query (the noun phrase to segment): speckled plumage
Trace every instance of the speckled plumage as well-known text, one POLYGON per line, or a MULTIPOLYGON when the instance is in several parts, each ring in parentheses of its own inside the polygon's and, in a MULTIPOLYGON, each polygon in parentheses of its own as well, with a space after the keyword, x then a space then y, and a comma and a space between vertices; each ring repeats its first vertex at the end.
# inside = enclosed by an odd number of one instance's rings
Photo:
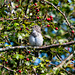
POLYGON ((41 33, 41 29, 40 26, 36 25, 32 27, 32 31, 29 37, 29 43, 33 46, 42 46, 43 42, 43 38, 41 33))

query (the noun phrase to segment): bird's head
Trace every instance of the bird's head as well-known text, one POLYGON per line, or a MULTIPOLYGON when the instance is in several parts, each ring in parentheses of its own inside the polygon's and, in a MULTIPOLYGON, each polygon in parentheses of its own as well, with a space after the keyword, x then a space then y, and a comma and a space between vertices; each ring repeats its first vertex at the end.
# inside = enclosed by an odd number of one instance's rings
POLYGON ((38 36, 38 33, 41 33, 41 27, 37 25, 34 25, 32 28, 32 33, 30 33, 34 36, 38 36))
POLYGON ((32 28, 33 32, 35 30, 36 31, 40 33, 41 33, 41 27, 37 25, 34 25, 32 28))

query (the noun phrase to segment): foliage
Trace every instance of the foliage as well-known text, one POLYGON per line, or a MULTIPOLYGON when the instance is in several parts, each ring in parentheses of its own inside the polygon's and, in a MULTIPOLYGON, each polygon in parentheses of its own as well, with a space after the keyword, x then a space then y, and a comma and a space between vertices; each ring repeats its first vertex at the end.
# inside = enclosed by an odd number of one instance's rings
MULTIPOLYGON (((61 46, 63 43, 67 43, 71 41, 75 41, 75 32, 72 32, 72 30, 75 31, 75 20, 74 21, 71 19, 75 19, 73 13, 75 9, 74 6, 74 0, 70 0, 72 1, 70 2, 67 0, 45 0, 47 1, 54 4, 56 7, 57 5, 57 9, 61 10, 66 16, 66 18, 57 10, 51 5, 46 2, 44 2, 44 0, 34 1, 36 0, 1 0, 0 3, 0 47, 3 48, 8 48, 14 46, 28 46, 30 45, 28 39, 31 32, 31 27, 35 25, 39 25, 42 29, 42 33, 44 40, 44 45, 49 45, 58 44, 58 42, 61 46), (71 24, 72 28, 67 24, 66 19, 67 18, 68 20, 71 24), (51 15, 52 17, 52 18, 50 17, 51 15), (47 19, 50 18, 50 20, 47 19), (36 5, 35 3, 36 2, 36 5)), ((74 56, 69 60, 64 63, 67 64, 62 66, 64 67, 58 67, 65 59, 73 53, 75 48, 75 44, 64 47, 62 46, 52 48, 48 48, 44 50, 39 50, 39 57, 35 57, 35 53, 38 51, 33 48, 18 49, 12 50, 11 49, 7 51, 1 52, 0 53, 0 65, 2 65, 4 66, 0 68, 0 74, 3 75, 13 74, 14 75, 18 75, 19 73, 23 75, 36 74, 45 75, 47 74, 52 75, 56 74, 55 75, 61 74, 59 75, 67 75, 72 73, 73 75, 75 72, 75 58, 74 56), (68 71, 67 69, 68 67, 68 71)))

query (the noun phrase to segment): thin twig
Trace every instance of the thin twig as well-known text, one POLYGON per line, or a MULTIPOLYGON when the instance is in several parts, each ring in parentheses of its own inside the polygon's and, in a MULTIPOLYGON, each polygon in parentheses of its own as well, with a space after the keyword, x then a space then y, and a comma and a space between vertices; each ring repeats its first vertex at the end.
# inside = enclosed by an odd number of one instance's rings
MULTIPOLYGON (((43 20, 45 19, 43 19, 33 21, 29 21, 33 19, 31 18, 29 19, 25 18, 21 18, 19 19, 25 20, 27 20, 27 22, 37 22, 37 21, 41 22, 43 20)), ((17 20, 19 18, 12 18, 14 19, 8 18, 0 18, 0 21, 9 20, 10 21, 17 20)))
POLYGON ((10 69, 10 68, 3 66, 5 65, 0 65, 0 67, 2 67, 8 70, 9 71, 15 72, 16 74, 16 71, 10 69))
POLYGON ((2 5, 1 5, 0 9, 1 9, 9 4, 9 1, 7 4, 6 1, 8 0, 4 0, 4 4, 2 5))
POLYGON ((61 68, 69 74, 71 75, 75 75, 71 73, 70 72, 63 68, 61 68))
POLYGON ((53 68, 62 68, 63 65, 66 64, 66 61, 71 59, 73 56, 73 54, 69 55, 65 60, 63 60, 61 64, 60 64, 56 67, 53 68))
POLYGON ((59 60, 63 61, 62 60, 58 54, 57 53, 57 57, 59 58, 59 60))

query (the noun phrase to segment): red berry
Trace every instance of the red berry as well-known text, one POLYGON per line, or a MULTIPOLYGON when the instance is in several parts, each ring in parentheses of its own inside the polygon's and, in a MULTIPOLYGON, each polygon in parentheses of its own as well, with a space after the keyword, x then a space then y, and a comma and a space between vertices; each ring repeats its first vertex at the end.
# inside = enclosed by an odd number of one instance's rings
POLYGON ((50 19, 53 20, 53 18, 50 19))
POLYGON ((48 17, 46 20, 48 21, 48 17))
POLYGON ((26 58, 27 61, 29 61, 29 58, 26 58))
POLYGON ((53 20, 53 16, 50 16, 51 20, 53 20))
POLYGON ((50 18, 53 18, 53 16, 50 16, 50 18))
POLYGON ((17 8, 18 8, 18 6, 14 6, 17 8))
POLYGON ((19 29, 22 30, 22 28, 19 29))
POLYGON ((19 2, 19 0, 16 0, 16 2, 19 2))
POLYGON ((28 53, 31 53, 29 50, 28 53))
POLYGON ((36 9, 37 9, 37 7, 33 8, 36 9))
POLYGON ((50 27, 50 25, 47 25, 47 27, 50 27))
POLYGON ((38 15, 37 18, 38 19, 39 19, 38 15))
POLYGON ((39 12, 39 9, 35 10, 38 12, 39 12))
POLYGON ((74 33, 73 29, 71 32, 74 33))
POLYGON ((28 28, 25 29, 30 30, 28 28))
POLYGON ((68 48, 68 52, 70 49, 71 48, 68 48))
POLYGON ((47 18, 47 21, 51 21, 51 19, 49 18, 47 18))
POLYGON ((20 4, 19 6, 21 6, 20 4))
POLYGON ((21 70, 18 70, 19 73, 21 73, 21 70))
POLYGON ((57 26, 55 29, 58 30, 57 26))
POLYGON ((7 60, 5 63, 8 64, 7 60))
POLYGON ((33 4, 36 6, 37 6, 37 3, 33 4))

